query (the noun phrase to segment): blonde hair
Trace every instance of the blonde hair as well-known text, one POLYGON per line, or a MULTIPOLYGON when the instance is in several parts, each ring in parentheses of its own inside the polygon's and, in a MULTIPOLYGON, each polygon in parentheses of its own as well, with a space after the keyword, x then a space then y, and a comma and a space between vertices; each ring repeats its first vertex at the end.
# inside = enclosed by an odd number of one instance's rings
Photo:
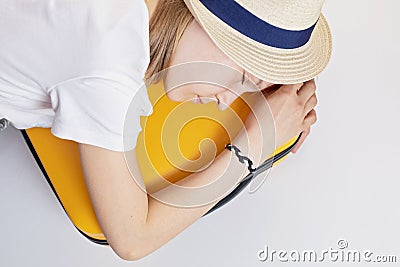
POLYGON ((192 15, 182 0, 159 0, 151 18, 149 23, 150 53, 150 62, 145 75, 145 78, 148 84, 155 83, 161 80, 162 77, 159 72, 169 67, 174 52, 182 35, 187 27, 194 19, 192 15))

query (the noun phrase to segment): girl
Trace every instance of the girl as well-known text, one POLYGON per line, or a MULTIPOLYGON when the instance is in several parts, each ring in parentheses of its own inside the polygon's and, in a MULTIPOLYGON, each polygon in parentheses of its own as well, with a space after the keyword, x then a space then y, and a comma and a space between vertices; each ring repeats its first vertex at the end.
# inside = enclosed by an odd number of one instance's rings
MULTIPOLYGON (((223 195, 201 206, 186 208, 172 206, 157 200, 141 189, 141 174, 137 163, 134 144, 127 149, 122 144, 125 114, 132 100, 134 108, 129 116, 138 118, 133 123, 129 137, 135 139, 140 130, 139 117, 153 112, 145 91, 140 89, 144 76, 151 78, 165 68, 193 61, 208 61, 226 65, 242 73, 242 77, 228 77, 231 84, 244 84, 246 80, 257 85, 259 90, 264 90, 275 84, 285 84, 267 97, 275 123, 277 147, 309 127, 316 122, 315 106, 317 102, 313 78, 321 72, 329 60, 331 45, 329 29, 321 13, 322 0, 289 1, 244 0, 238 1, 160 0, 150 23, 150 44, 148 37, 148 12, 142 0, 92 0, 46 1, 3 0, 0 4, 0 33, 2 37, 0 44, 0 118, 6 118, 15 128, 50 127, 54 136, 78 142, 83 171, 97 218, 111 248, 123 259, 134 260, 144 257, 173 238, 214 206, 223 195)), ((219 177, 236 181, 244 176, 246 167, 235 159, 231 160, 232 153, 227 150, 220 154, 208 168, 180 181, 179 185, 187 187, 201 187, 219 177)), ((247 88, 242 86, 229 90, 214 86, 207 87, 188 85, 167 92, 168 97, 177 101, 192 100, 201 104, 206 99, 213 99, 227 108, 247 88)), ((276 141, 270 136, 261 134, 267 129, 260 129, 256 116, 250 115, 242 132, 231 142, 242 149, 250 139, 253 145, 245 150, 256 166, 272 152, 268 147, 276 141)), ((260 97, 252 108, 255 115, 265 112, 265 97, 260 97)), ((162 78, 168 81, 168 77, 155 77, 155 81, 162 78)))

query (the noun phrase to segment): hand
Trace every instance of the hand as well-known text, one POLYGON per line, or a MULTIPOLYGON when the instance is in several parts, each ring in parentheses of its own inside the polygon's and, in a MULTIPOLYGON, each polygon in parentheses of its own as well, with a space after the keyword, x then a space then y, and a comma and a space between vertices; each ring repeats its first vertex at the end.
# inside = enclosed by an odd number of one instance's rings
MULTIPOLYGON (((310 133, 310 131, 311 127, 309 127, 304 131, 303 130, 302 135, 301 137, 291 152, 294 153, 296 153, 299 149, 303 143, 304 141, 310 133)), ((262 91, 263 95, 267 98, 273 93, 279 89, 282 85, 280 85, 276 84, 278 85, 273 85, 263 90, 262 91)))
POLYGON ((299 133, 305 131, 316 122, 317 118, 314 108, 317 104, 317 100, 315 92, 316 88, 315 82, 313 79, 302 84, 288 85, 283 85, 276 91, 267 97, 267 99, 273 114, 275 122, 277 146, 279 146, 285 143, 299 133))
MULTIPOLYGON (((310 134, 310 128, 312 127, 308 127, 305 131, 302 132, 302 136, 301 137, 291 152, 294 153, 296 153, 299 149, 308 135, 310 134)), ((262 91, 263 95, 267 98, 273 93, 279 89, 282 85, 274 85, 267 88, 262 91)))
MULTIPOLYGON (((271 137, 271 125, 275 124, 275 141, 276 147, 279 147, 300 133, 306 130, 317 121, 316 113, 314 109, 317 103, 316 93, 315 95, 316 87, 314 80, 311 80, 304 83, 289 85, 284 85, 270 89, 268 92, 263 92, 264 96, 260 98, 260 93, 255 93, 251 105, 252 111, 246 120, 245 124, 248 137, 247 137, 251 144, 250 148, 262 148, 261 155, 266 158, 271 152, 271 145, 274 141, 271 137), (270 113, 272 113, 273 121, 268 119, 270 113), (269 105, 269 109, 265 102, 267 101, 269 105), (260 120, 265 122, 260 124, 260 120)), ((246 143, 244 138, 237 139, 241 145, 246 143)))

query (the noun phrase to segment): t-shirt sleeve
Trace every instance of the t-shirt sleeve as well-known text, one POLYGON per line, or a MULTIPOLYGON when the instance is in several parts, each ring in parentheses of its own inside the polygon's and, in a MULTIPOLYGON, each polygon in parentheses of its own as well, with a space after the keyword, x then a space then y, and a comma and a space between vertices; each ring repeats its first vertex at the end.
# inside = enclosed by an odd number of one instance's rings
POLYGON ((128 151, 136 147, 136 142, 138 135, 142 129, 140 125, 140 116, 145 116, 151 114, 152 107, 148 97, 146 88, 143 83, 138 83, 132 80, 129 84, 119 78, 97 77, 81 77, 64 82, 54 87, 50 93, 53 109, 55 113, 53 124, 51 130, 52 134, 60 138, 71 140, 104 148, 115 151, 128 151))
MULTIPOLYGON (((60 2, 59 14, 66 14, 71 20, 63 24, 59 19, 57 29, 69 38, 62 43, 59 38, 59 52, 63 57, 63 73, 67 73, 64 79, 58 81, 48 89, 55 115, 51 131, 56 136, 82 143, 90 144, 115 151, 126 151, 132 149, 136 146, 136 138, 140 131, 140 116, 150 114, 152 109, 143 80, 149 61, 148 13, 144 1, 140 0, 93 0, 89 1, 77 1, 72 5, 68 3, 60 2), (66 12, 62 9, 64 5, 68 7, 66 12)), ((58 66, 54 66, 55 71, 59 70, 58 66)))

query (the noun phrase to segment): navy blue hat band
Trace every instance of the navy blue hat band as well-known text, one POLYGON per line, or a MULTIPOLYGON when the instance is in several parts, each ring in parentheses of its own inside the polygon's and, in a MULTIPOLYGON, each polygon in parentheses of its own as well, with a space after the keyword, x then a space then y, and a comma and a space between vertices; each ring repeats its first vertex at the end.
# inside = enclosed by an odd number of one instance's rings
POLYGON ((292 49, 300 47, 304 45, 308 42, 315 27, 316 23, 308 29, 297 31, 283 29, 270 24, 267 22, 259 18, 244 8, 233 0, 224 0, 220 1, 214 0, 199 0, 210 12, 234 29, 246 36, 260 43, 277 48, 288 49, 292 49))

